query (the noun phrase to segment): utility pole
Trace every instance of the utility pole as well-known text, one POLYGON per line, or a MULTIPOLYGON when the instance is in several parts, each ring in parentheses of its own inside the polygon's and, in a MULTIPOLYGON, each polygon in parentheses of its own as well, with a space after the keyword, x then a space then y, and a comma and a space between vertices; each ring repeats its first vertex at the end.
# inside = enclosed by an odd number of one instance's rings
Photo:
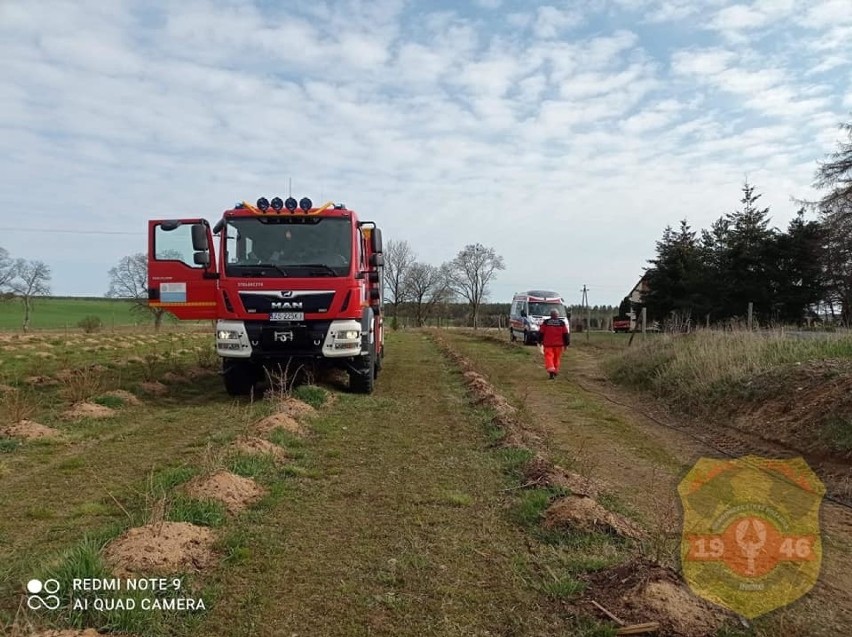
POLYGON ((585 283, 582 289, 582 304, 586 311, 586 339, 588 343, 590 336, 590 308, 588 304, 588 294, 587 296, 588 289, 585 283))

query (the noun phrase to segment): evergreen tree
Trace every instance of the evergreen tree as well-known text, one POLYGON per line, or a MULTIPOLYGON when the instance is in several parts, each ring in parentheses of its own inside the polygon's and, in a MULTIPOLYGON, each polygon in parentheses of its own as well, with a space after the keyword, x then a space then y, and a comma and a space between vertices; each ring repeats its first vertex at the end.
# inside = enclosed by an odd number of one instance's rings
POLYGON ((651 265, 646 274, 649 291, 643 299, 650 320, 665 320, 676 314, 682 319, 699 316, 706 312, 711 302, 701 285, 707 276, 702 254, 696 234, 684 219, 676 233, 669 225, 664 231, 662 239, 656 243, 657 257, 650 261, 651 265))
POLYGON ((822 226, 817 221, 804 221, 804 209, 800 209, 789 225, 786 232, 777 234, 771 247, 770 263, 774 268, 772 279, 773 307, 772 318, 785 323, 801 323, 808 310, 813 306, 823 300, 825 292, 823 265, 823 246, 824 234, 822 226))
POLYGON ((769 208, 758 208, 757 203, 761 196, 755 193, 755 187, 746 181, 743 188, 742 208, 727 215, 728 231, 722 248, 725 253, 723 260, 725 270, 726 300, 723 313, 728 316, 745 316, 749 302, 753 302, 755 316, 764 320, 770 319, 773 306, 770 255, 773 238, 773 231, 769 229, 769 208))

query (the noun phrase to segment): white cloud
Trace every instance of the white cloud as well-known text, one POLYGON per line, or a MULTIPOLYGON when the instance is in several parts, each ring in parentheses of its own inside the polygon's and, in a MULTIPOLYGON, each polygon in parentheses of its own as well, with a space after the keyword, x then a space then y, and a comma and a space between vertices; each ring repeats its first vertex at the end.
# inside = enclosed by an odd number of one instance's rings
POLYGON ((545 39, 557 37, 567 29, 577 26, 583 22, 582 15, 576 11, 560 9, 553 6, 547 5, 538 7, 535 20, 533 26, 533 31, 536 37, 545 39))
POLYGON ((735 206, 743 173, 750 172, 779 217, 792 212, 789 195, 806 196, 814 161, 830 150, 852 101, 843 61, 848 59, 847 20, 837 3, 752 2, 658 0, 593 2, 580 14, 561 1, 531 6, 514 15, 495 0, 478 0, 489 11, 431 10, 428 4, 354 0, 288 3, 286 12, 273 3, 192 1, 167 3, 45 0, 39 3, 0 3, 0 200, 3 211, 22 209, 37 191, 40 201, 62 201, 62 207, 45 206, 32 222, 54 227, 79 226, 139 230, 139 238, 112 238, 81 265, 77 248, 49 238, 27 247, 3 246, 28 257, 54 260, 59 293, 102 293, 107 269, 124 254, 144 249, 145 219, 182 213, 212 217, 238 199, 281 194, 292 176, 295 194, 340 199, 383 224, 388 237, 409 238, 424 258, 439 262, 473 239, 494 245, 510 265, 497 287, 537 283, 573 291, 573 273, 597 273, 598 302, 617 301, 634 282, 663 226, 689 213, 696 226, 735 206), (552 283, 537 280, 553 263, 531 249, 541 234, 533 224, 517 223, 547 213, 559 222, 549 234, 568 254, 552 283), (704 25, 739 33, 785 28, 773 11, 804 31, 786 31, 766 49, 760 40, 736 41, 704 25))

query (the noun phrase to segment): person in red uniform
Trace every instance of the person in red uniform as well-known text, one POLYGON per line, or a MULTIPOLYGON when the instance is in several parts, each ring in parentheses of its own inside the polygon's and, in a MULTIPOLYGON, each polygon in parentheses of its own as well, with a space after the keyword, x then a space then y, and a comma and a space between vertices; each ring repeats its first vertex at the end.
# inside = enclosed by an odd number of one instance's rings
POLYGON ((567 326, 556 310, 551 310, 549 319, 543 321, 539 328, 539 343, 543 346, 545 367, 550 379, 554 379, 558 375, 562 353, 570 345, 570 334, 567 326))

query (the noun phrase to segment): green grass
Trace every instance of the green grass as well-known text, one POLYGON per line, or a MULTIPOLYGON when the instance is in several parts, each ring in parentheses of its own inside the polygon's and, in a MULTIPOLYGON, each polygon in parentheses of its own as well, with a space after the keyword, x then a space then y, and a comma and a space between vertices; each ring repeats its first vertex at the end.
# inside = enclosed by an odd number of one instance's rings
MULTIPOLYGON (((122 300, 79 298, 49 298, 35 299, 31 322, 31 329, 71 329, 78 331, 78 322, 89 316, 95 316, 101 319, 104 329, 121 326, 141 325, 149 323, 147 317, 131 312, 132 303, 122 300)), ((0 302, 0 330, 19 330, 23 320, 23 305, 16 301, 0 302)))
POLYGON ((294 388, 292 392, 294 397, 316 408, 320 408, 327 401, 327 391, 321 387, 314 385, 302 385, 294 388))
POLYGON ((104 396, 99 396, 92 399, 92 402, 114 409, 118 409, 124 406, 125 404, 124 400, 117 396, 107 395, 102 395, 104 396))
POLYGON ((258 479, 268 478, 275 475, 278 470, 275 459, 269 455, 261 454, 252 455, 248 454, 238 454, 229 459, 228 463, 228 468, 234 473, 240 476, 249 478, 258 479))
POLYGON ((550 581, 545 581, 542 585, 542 590, 549 596, 556 599, 563 599, 576 597, 585 590, 585 584, 582 582, 570 576, 566 576, 561 578, 557 578, 550 581))
POLYGON ((220 502, 190 498, 183 496, 178 496, 171 503, 166 517, 169 521, 178 522, 186 522, 202 526, 217 527, 223 525, 227 518, 227 512, 224 506, 220 502))
POLYGON ((518 523, 526 527, 537 527, 540 523, 544 513, 550 503, 552 496, 551 492, 546 489, 528 489, 520 492, 516 499, 514 513, 514 517, 518 523))
POLYGON ((828 416, 822 431, 822 439, 830 448, 845 452, 852 451, 852 417, 833 414, 828 416))
POLYGON ((22 443, 18 440, 13 438, 0 438, 0 453, 10 453, 15 451, 20 447, 22 443))

